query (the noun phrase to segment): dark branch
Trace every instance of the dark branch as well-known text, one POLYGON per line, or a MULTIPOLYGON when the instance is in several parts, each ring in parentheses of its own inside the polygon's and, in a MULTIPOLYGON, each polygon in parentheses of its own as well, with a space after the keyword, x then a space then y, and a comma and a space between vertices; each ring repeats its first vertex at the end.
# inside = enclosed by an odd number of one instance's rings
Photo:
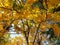
POLYGON ((60 11, 60 6, 58 7, 53 9, 53 13, 58 12, 60 11))
POLYGON ((40 23, 37 28, 36 33, 34 38, 33 45, 34 45, 35 40, 38 33, 38 32, 40 25, 40 23))

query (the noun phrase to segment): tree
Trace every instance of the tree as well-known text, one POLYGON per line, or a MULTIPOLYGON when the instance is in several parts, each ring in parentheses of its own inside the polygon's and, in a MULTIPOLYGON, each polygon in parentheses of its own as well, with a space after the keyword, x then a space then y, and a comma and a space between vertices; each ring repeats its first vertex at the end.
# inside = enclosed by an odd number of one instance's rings
MULTIPOLYGON (((1 38, 4 34, 9 32, 11 27, 14 27, 14 31, 19 34, 21 31, 21 35, 22 33, 24 37, 25 37, 27 45, 44 45, 44 42, 49 42, 47 43, 52 45, 51 41, 52 42, 54 42, 53 44, 55 45, 56 43, 55 44, 54 39, 56 40, 55 41, 58 39, 55 39, 56 38, 60 38, 60 28, 59 27, 60 23, 59 25, 60 19, 60 14, 58 14, 60 10, 59 8, 60 6, 58 6, 60 3, 60 1, 59 0, 51 0, 53 1, 49 0, 31 0, 33 1, 29 0, 3 0, 5 1, 0 0, 0 36, 1 38), (11 25, 14 24, 14 26, 11 25), (56 1, 57 3, 54 2, 56 1)), ((46 43, 45 43, 46 45, 48 44, 46 43)), ((18 43, 17 45, 19 45, 18 43)))

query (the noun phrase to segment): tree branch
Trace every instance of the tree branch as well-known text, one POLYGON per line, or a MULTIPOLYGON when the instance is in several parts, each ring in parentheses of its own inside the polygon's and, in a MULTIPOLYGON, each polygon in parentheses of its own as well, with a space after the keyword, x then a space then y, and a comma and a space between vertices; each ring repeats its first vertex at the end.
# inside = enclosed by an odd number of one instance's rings
POLYGON ((36 33, 34 38, 33 45, 34 45, 35 40, 39 29, 40 25, 40 23, 37 28, 36 33))

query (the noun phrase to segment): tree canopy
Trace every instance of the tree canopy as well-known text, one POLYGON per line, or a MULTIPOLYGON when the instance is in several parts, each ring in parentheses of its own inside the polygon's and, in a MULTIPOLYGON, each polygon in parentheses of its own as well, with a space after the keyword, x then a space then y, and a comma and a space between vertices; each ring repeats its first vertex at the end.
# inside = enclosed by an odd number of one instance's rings
POLYGON ((58 45, 60 44, 60 0, 0 0, 0 41, 1 43, 0 44, 2 45, 6 44, 4 45, 25 45, 23 44, 28 45, 44 45, 44 41, 45 42, 46 42, 45 44, 47 45, 47 43, 48 41, 48 45, 58 45), (16 36, 16 34, 20 35, 20 34, 24 37, 18 36, 17 36, 13 38, 11 38, 11 34, 15 34, 16 36))

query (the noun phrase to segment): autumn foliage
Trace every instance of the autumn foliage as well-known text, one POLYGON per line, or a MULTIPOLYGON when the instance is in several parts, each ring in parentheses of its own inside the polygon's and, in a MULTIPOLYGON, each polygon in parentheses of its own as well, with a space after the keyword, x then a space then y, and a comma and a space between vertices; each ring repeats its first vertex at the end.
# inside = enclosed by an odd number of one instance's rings
POLYGON ((1 45, 7 44, 5 45, 25 45, 23 44, 28 45, 44 45, 44 42, 42 41, 50 40, 46 42, 48 42, 48 45, 56 45, 54 44, 59 45, 55 43, 57 42, 53 42, 57 40, 58 43, 58 40, 60 45, 60 0, 0 0, 0 38, 1 42, 0 40, 1 44, 0 42, 1 45), (9 33, 13 31, 9 31, 12 30, 14 31, 12 32, 16 32, 16 34, 20 35, 18 34, 22 34, 23 38, 19 36, 17 36, 13 38, 12 37, 10 41, 10 34, 12 33, 9 33), (12 29, 13 26, 14 30, 12 29), (2 39, 3 37, 3 41, 2 39), (49 36, 51 37, 48 37, 49 36))

